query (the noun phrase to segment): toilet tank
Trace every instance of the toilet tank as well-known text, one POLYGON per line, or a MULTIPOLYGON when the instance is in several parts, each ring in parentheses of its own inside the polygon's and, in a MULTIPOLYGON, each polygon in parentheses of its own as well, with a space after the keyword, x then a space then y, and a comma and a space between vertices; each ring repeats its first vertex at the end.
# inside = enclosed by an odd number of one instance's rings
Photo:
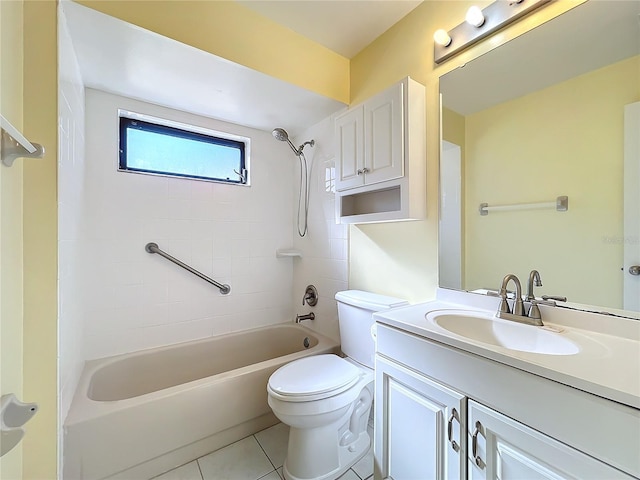
POLYGON ((341 350, 348 357, 369 368, 374 368, 375 344, 370 330, 374 324, 373 313, 401 306, 408 305, 407 301, 392 297, 380 295, 358 290, 339 291, 335 296, 338 308, 338 317, 341 341, 341 350))

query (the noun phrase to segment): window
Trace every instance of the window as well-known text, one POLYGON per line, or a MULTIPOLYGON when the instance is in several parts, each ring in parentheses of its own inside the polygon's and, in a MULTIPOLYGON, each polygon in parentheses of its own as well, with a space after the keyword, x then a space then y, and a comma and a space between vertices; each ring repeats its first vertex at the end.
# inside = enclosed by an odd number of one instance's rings
POLYGON ((135 118, 120 115, 120 144, 119 167, 120 171, 161 175, 238 184, 248 184, 248 168, 246 162, 246 151, 248 147, 248 139, 167 121, 163 121, 140 116, 134 114, 135 118))

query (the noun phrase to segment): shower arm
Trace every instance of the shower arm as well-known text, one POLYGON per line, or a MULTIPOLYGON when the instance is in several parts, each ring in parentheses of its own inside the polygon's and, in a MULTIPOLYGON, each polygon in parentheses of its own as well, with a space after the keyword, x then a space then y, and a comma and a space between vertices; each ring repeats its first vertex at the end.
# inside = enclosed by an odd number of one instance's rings
POLYGON ((313 139, 309 141, 307 141, 302 144, 297 148, 294 145, 287 137, 287 140, 286 140, 296 156, 300 156, 302 154, 303 150, 306 145, 310 145, 312 148, 315 144, 315 142, 313 139))

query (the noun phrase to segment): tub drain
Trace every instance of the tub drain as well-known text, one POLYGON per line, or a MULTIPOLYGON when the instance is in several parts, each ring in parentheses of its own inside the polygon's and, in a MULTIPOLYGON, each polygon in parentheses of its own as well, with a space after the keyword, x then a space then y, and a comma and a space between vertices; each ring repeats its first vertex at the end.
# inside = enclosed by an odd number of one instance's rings
POLYGON ((305 337, 303 341, 303 344, 305 348, 309 348, 310 344, 310 342, 309 337, 305 337))

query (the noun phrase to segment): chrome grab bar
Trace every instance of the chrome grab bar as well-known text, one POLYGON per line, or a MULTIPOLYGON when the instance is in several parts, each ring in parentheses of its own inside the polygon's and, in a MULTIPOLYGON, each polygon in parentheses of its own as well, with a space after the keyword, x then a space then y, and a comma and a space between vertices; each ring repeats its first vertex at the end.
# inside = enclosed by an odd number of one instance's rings
POLYGON ((188 265, 161 250, 156 243, 150 242, 145 246, 145 250, 149 253, 153 254, 156 253, 202 279, 215 286, 219 289, 221 294, 226 294, 230 293, 231 287, 227 284, 222 284, 199 272, 188 265))

